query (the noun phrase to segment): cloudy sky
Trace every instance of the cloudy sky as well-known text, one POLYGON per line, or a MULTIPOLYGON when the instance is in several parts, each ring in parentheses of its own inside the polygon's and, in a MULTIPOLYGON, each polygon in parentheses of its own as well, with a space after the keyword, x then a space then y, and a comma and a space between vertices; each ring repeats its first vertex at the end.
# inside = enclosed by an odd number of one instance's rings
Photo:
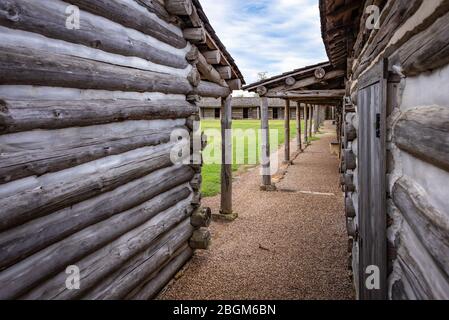
POLYGON ((267 72, 271 76, 297 68, 328 60, 321 37, 318 0, 200 0, 204 10, 218 35, 236 61, 248 84, 256 81, 259 72, 267 72))

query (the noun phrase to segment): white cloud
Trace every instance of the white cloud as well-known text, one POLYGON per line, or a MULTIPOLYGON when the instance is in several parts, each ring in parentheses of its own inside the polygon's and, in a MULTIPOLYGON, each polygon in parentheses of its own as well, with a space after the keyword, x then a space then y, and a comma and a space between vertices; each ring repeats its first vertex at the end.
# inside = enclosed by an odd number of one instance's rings
POLYGON ((318 0, 224 0, 220 1, 214 0, 200 0, 203 8, 216 32, 235 60, 245 77, 247 84, 256 81, 258 72, 268 72, 268 76, 272 76, 298 68, 327 60, 321 36, 318 0))

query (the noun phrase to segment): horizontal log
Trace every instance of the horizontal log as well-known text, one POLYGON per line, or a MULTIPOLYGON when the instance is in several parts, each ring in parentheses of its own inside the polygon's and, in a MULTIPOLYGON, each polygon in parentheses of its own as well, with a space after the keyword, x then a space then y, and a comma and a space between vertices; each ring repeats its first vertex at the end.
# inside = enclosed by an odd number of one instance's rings
POLYGON ((292 86, 296 83, 296 79, 293 77, 287 77, 285 80, 285 84, 288 86, 292 86))
MULTIPOLYGON (((142 6, 147 10, 155 15, 162 20, 171 24, 175 24, 177 23, 177 19, 173 16, 168 13, 163 3, 159 1, 149 0, 131 0, 136 2, 142 6)), ((88 1, 90 0, 86 0, 84 1, 88 1)))
POLYGON ((349 123, 350 124, 346 124, 345 132, 345 136, 347 141, 354 141, 357 137, 357 132, 354 126, 353 125, 349 123))
POLYGON ((346 197, 345 202, 345 209, 346 217, 349 218, 355 218, 356 216, 356 211, 354 206, 353 201, 351 198, 352 197, 346 197))
MULTIPOLYGON (((66 300, 79 298, 89 291, 104 287, 108 287, 112 284, 103 281, 113 273, 123 270, 128 266, 136 266, 135 255, 140 255, 139 260, 150 260, 153 265, 158 265, 164 263, 157 256, 156 252, 164 251, 163 257, 169 256, 168 251, 173 245, 178 246, 180 242, 185 244, 193 231, 187 224, 186 220, 190 212, 187 201, 183 200, 174 206, 158 214, 143 224, 132 230, 106 246, 75 263, 80 270, 80 281, 82 285, 79 290, 68 290, 65 285, 66 275, 63 271, 20 298, 22 299, 59 300, 66 300), (132 258, 132 261, 127 261, 132 258)), ((120 287, 123 278, 117 283, 112 281, 113 290, 120 287)))
POLYGON ((198 43, 200 44, 205 43, 206 39, 206 32, 204 28, 203 27, 199 27, 197 28, 187 28, 183 30, 183 34, 185 39, 193 43, 198 43))
POLYGON ((191 223, 195 228, 208 227, 209 227, 211 223, 212 217, 211 209, 207 207, 203 208, 197 208, 193 213, 191 217, 191 223))
POLYGON ((200 174, 195 174, 193 179, 190 182, 190 184, 193 190, 198 191, 201 189, 202 179, 202 175, 200 174))
MULTIPOLYGON (((155 44, 151 44, 148 36, 135 32, 130 32, 122 26, 86 12, 81 12, 82 28, 74 30, 69 30, 64 23, 67 19, 66 11, 68 4, 57 0, 43 0, 38 2, 34 0, 4 0, 0 5, 0 24, 10 28, 19 29, 44 35, 50 38, 58 39, 91 47, 120 55, 143 58, 154 63, 169 66, 174 68, 183 69, 187 67, 188 63, 183 55, 176 55, 168 50, 163 50, 155 44), (45 25, 41 22, 45 18, 45 25)), ((153 21, 152 25, 157 31, 152 33, 168 41, 174 42, 183 39, 148 17, 142 18, 138 11, 129 6, 132 2, 128 0, 128 7, 125 2, 120 5, 119 1, 96 1, 89 1, 90 8, 95 7, 96 3, 109 4, 105 12, 122 9, 124 11, 115 14, 125 16, 135 11, 137 18, 148 19, 149 22, 153 21)))
MULTIPOLYGON (((336 90, 293 90, 269 94, 266 96, 272 98, 281 98, 302 99, 342 99, 345 94, 345 90, 340 90, 334 89, 336 90)), ((316 101, 319 102, 319 100, 316 101)))
POLYGON ((207 250, 210 244, 211 236, 211 235, 210 231, 206 228, 201 228, 199 229, 194 231, 192 236, 189 241, 189 246, 193 249, 198 250, 196 249, 203 250, 207 250))
POLYGON ((0 79, 0 84, 12 85, 17 84, 76 88, 81 89, 97 89, 142 92, 154 92, 178 94, 186 94, 192 92, 193 88, 186 78, 167 74, 118 66, 83 58, 53 53, 45 51, 11 46, 0 42, 0 71, 3 75, 0 79))
POLYGON ((352 238, 356 239, 358 235, 358 232, 356 224, 353 218, 347 218, 346 221, 347 230, 348 236, 352 237, 352 238))
POLYGON ((194 87, 197 87, 199 84, 201 80, 201 76, 196 66, 194 66, 188 75, 187 78, 188 79, 190 84, 194 87))
POLYGON ((189 195, 184 192, 185 184, 194 175, 189 167, 173 167, 157 171, 111 191, 58 211, 20 226, 1 233, 0 238, 0 268, 4 268, 74 233, 119 213, 130 209, 150 200, 160 194, 172 190, 180 197, 167 197, 168 193, 164 198, 169 204, 172 199, 183 199, 189 195))
POLYGON ((57 129, 71 127, 76 127, 94 125, 127 120, 143 120, 174 119, 187 118, 197 112, 197 108, 186 101, 182 100, 162 100, 150 101, 126 100, 109 99, 111 100, 60 100, 46 101, 38 100, 26 101, 0 100, 0 133, 9 133, 39 129, 57 129))
POLYGON ((204 79, 220 85, 224 86, 228 85, 224 81, 219 73, 212 65, 207 62, 205 57, 200 53, 198 56, 198 62, 197 67, 204 79))
POLYGON ((410 178, 402 177, 397 181, 393 187, 392 196, 395 204, 401 212, 414 232, 420 240, 423 245, 445 273, 449 276, 449 220, 446 214, 433 207, 428 201, 428 195, 419 190, 422 189, 414 183, 410 178))
POLYGON ((205 97, 212 97, 216 98, 225 97, 229 96, 231 93, 230 89, 228 87, 224 87, 217 84, 205 81, 202 81, 196 89, 196 91, 200 96, 205 97))
POLYGON ((344 174, 344 179, 345 191, 348 192, 355 192, 356 188, 354 184, 354 175, 352 174, 344 174))
POLYGON ((226 80, 228 80, 232 78, 232 68, 229 66, 223 66, 221 67, 217 67, 217 70, 222 78, 226 80))
POLYGON ((149 281, 135 294, 130 297, 130 299, 137 300, 148 300, 154 298, 174 276, 191 257, 192 257, 193 253, 191 247, 186 246, 181 249, 179 254, 174 258, 162 269, 158 273, 151 276, 149 281))
POLYGON ((229 86, 230 90, 241 90, 242 88, 242 83, 241 79, 232 79, 227 81, 227 85, 229 86))
POLYGON ((449 107, 429 106, 409 110, 402 114, 394 126, 393 139, 396 145, 401 149, 408 152, 422 160, 432 164, 444 170, 449 171, 449 107))
POLYGON ((188 129, 181 126, 183 120, 175 121, 171 120, 165 121, 156 120, 154 121, 130 121, 94 126, 52 130, 42 130, 4 135, 0 136, 1 151, 0 162, 0 184, 34 175, 38 176, 62 170, 105 157, 119 154, 145 147, 168 143, 174 130, 179 128, 188 129))
MULTIPOLYGON (((167 209, 173 205, 173 201, 168 201, 166 193, 157 197, 151 201, 90 226, 46 248, 5 270, 0 273, 0 295, 1 299, 13 299, 24 294, 44 279, 56 274, 64 271, 67 266, 75 263, 84 257, 98 250, 115 239, 146 222, 158 213, 167 209)), ((179 198, 174 201, 181 201, 179 198)))
POLYGON ((110 0, 66 0, 64 1, 76 5, 81 9, 106 18, 129 28, 131 28, 153 37, 169 45, 179 49, 185 48, 187 44, 181 35, 176 33, 152 15, 148 13, 148 11, 153 13, 163 20, 168 21, 172 20, 162 5, 158 5, 158 1, 110 0), (136 2, 142 4, 147 10, 141 8, 136 2))
POLYGON ((189 16, 191 15, 193 10, 193 6, 191 0, 165 0, 165 6, 167 10, 169 13, 174 15, 189 16))
POLYGON ((352 150, 348 149, 347 149, 345 150, 344 151, 344 171, 351 170, 355 170, 357 166, 356 157, 352 150))
POLYGON ((202 54, 205 58, 207 62, 208 63, 212 65, 219 65, 221 61, 221 54, 219 50, 210 50, 212 51, 208 51, 202 52, 202 54))
POLYGON ((174 145, 170 143, 153 147, 145 147, 122 154, 111 156, 58 172, 32 178, 17 184, 12 183, 0 186, 0 191, 4 187, 10 195, 0 198, 0 230, 4 230, 45 215, 56 210, 69 206, 110 190, 162 168, 171 166, 170 153, 174 145))
POLYGON ((185 248, 188 238, 192 233, 192 227, 186 219, 173 230, 161 238, 156 240, 154 244, 147 250, 133 258, 124 265, 116 272, 109 275, 104 279, 94 288, 82 298, 86 300, 123 300, 136 288, 145 283, 146 279, 161 270, 172 259, 178 255, 181 248, 185 248))

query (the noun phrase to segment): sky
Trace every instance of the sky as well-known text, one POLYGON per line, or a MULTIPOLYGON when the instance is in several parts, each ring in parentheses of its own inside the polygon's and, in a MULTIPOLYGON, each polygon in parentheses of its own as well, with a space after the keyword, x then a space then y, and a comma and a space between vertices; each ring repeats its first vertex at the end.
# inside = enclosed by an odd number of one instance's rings
POLYGON ((321 36, 318 0, 200 0, 204 10, 216 32, 236 62, 243 74, 247 84, 257 81, 259 72, 266 72, 269 77, 298 68, 328 60, 321 36))

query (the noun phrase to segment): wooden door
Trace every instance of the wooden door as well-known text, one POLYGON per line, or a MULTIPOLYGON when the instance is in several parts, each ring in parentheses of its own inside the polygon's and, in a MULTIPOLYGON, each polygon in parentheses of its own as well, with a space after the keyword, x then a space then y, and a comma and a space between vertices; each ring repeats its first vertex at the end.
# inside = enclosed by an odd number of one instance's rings
POLYGON ((361 300, 382 299, 387 299, 387 250, 386 227, 386 117, 387 75, 386 62, 382 61, 359 79, 358 106, 359 119, 358 150, 359 204, 358 224, 359 228, 359 296, 361 300), (377 273, 380 287, 374 289, 367 285, 367 279, 371 284, 377 273))

